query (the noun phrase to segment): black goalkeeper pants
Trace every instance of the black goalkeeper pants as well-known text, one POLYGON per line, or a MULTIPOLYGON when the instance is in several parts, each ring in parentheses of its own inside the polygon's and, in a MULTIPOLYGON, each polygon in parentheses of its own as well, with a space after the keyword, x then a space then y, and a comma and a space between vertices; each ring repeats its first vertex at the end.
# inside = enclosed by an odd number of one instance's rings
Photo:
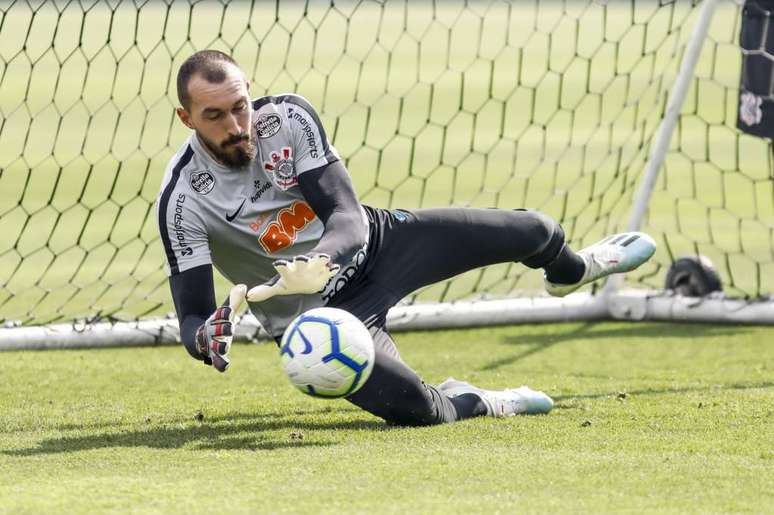
POLYGON ((370 223, 370 237, 367 261, 349 284, 332 298, 327 305, 349 311, 365 323, 374 338, 376 356, 373 371, 361 389, 347 399, 352 403, 392 424, 403 425, 433 425, 485 414, 486 408, 476 395, 465 395, 450 399, 422 380, 401 358, 393 340, 385 328, 386 314, 390 307, 415 290, 482 266, 506 262, 522 262, 533 268, 541 267, 554 258, 564 245, 564 235, 557 223, 541 213, 524 210, 449 208, 388 211, 366 207, 370 223))

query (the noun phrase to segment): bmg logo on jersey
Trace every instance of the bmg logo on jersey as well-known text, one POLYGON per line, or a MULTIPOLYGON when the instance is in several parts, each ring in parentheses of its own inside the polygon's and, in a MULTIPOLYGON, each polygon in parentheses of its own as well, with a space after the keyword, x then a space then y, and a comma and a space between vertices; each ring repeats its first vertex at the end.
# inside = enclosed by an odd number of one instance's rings
POLYGON ((312 221, 316 218, 315 213, 307 203, 302 201, 295 201, 290 207, 280 210, 277 215, 276 220, 269 223, 259 237, 259 242, 266 251, 271 254, 290 246, 295 242, 298 232, 302 230, 312 221))
POLYGON ((292 155, 292 149, 289 147, 283 147, 278 151, 272 151, 270 154, 270 160, 264 163, 264 169, 273 176, 275 185, 284 191, 289 189, 297 184, 298 180, 296 175, 294 161, 292 155))
POLYGON ((205 195, 209 193, 214 188, 215 182, 214 176, 209 171, 203 171, 199 172, 193 172, 190 177, 190 184, 193 190, 200 194, 205 195))

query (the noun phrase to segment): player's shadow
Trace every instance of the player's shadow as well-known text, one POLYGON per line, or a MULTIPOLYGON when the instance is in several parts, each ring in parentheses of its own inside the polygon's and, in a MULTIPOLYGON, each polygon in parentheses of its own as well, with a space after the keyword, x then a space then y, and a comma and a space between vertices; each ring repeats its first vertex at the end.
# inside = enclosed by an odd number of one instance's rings
POLYGON ((660 338, 700 338, 706 336, 736 335, 749 331, 750 327, 740 326, 711 326, 696 324, 655 323, 640 323, 634 327, 628 323, 621 323, 619 327, 601 326, 595 322, 588 322, 577 326, 573 325, 571 329, 562 333, 522 334, 503 337, 501 341, 507 344, 517 346, 530 346, 525 350, 509 356, 505 356, 492 361, 481 367, 479 371, 489 371, 518 362, 530 356, 547 350, 559 344, 584 340, 594 340, 615 339, 625 343, 629 338, 646 339, 651 339, 655 342, 660 338))
POLYGON ((72 452, 104 448, 127 447, 143 447, 159 449, 174 449, 186 446, 202 450, 234 450, 267 451, 287 448, 310 447, 329 447, 339 443, 334 439, 321 439, 313 432, 333 430, 390 430, 384 422, 372 420, 318 421, 309 417, 301 418, 287 414, 270 414, 237 414, 206 418, 199 423, 189 418, 168 420, 144 429, 134 427, 130 430, 120 428, 120 424, 107 431, 83 436, 68 436, 44 439, 35 447, 24 449, 0 451, 5 455, 16 456, 31 456, 72 452))
MULTIPOLYGON (((327 413, 335 411, 331 408, 322 408, 311 410, 295 410, 290 413, 228 413, 223 415, 213 416, 211 415, 206 417, 206 423, 227 422, 232 422, 242 420, 247 420, 254 421, 260 419, 278 419, 295 415, 303 415, 318 416, 322 413, 327 413)), ((113 420, 108 420, 97 422, 69 423, 56 424, 55 429, 61 431, 84 430, 92 430, 104 428, 114 428, 121 423, 113 420)), ((334 410, 338 413, 353 412, 360 412, 361 410, 357 408, 339 407, 334 410)), ((178 423, 189 421, 196 416, 192 414, 190 419, 183 419, 177 418, 173 420, 178 423)), ((161 419, 152 419, 153 423, 161 423, 172 422, 171 420, 161 419)), ((153 416, 146 422, 150 423, 153 416)))

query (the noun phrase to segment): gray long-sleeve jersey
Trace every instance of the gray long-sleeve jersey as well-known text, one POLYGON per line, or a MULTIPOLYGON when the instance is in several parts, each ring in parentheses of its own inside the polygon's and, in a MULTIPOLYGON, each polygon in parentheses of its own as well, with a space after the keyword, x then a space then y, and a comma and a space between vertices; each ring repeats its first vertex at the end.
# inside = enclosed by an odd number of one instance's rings
MULTIPOLYGON (((168 164, 157 203, 160 234, 166 254, 168 275, 174 275, 198 266, 212 264, 232 283, 245 283, 250 287, 267 281, 276 274, 272 264, 277 258, 286 258, 310 252, 320 240, 324 227, 304 198, 298 184, 298 175, 325 167, 339 159, 337 152, 330 144, 317 114, 306 100, 296 95, 265 96, 252 102, 251 125, 257 152, 255 159, 243 169, 229 169, 214 161, 203 147, 194 132, 168 164)), ((250 309, 271 335, 279 335, 290 320, 305 310, 322 305, 365 258, 365 245, 342 269, 321 294, 275 297, 259 304, 251 304, 250 309)), ((369 237, 363 212, 365 236, 369 237)))

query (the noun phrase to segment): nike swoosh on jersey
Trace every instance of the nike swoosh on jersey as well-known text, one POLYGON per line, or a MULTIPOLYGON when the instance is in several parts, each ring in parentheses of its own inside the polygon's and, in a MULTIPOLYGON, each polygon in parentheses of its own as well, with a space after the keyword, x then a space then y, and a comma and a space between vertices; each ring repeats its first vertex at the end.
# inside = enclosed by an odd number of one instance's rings
POLYGON ((245 200, 243 200, 239 207, 237 209, 233 214, 229 215, 227 212, 226 216, 227 222, 231 222, 237 217, 241 210, 245 202, 245 200))

